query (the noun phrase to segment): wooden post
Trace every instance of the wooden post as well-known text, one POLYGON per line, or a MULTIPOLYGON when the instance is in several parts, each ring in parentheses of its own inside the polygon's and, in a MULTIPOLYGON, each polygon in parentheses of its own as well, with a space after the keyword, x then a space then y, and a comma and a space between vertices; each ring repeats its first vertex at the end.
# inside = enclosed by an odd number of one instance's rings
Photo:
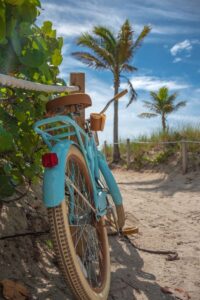
MULTIPOLYGON (((79 91, 77 92, 81 93, 85 93, 85 73, 70 73, 70 85, 78 86, 79 87, 79 91)), ((82 117, 84 121, 85 119, 85 110, 84 108, 81 112, 81 117, 82 117)))
POLYGON ((127 171, 129 169, 130 165, 130 151, 131 153, 130 148, 130 139, 127 139, 127 171))
POLYGON ((183 174, 186 174, 187 173, 188 165, 188 160, 187 149, 187 145, 186 141, 182 141, 181 144, 181 148, 182 164, 182 170, 183 174))
POLYGON ((70 73, 70 85, 78 86, 79 88, 79 92, 81 93, 85 93, 85 73, 70 73))
POLYGON ((108 157, 107 153, 108 155, 107 150, 107 143, 108 142, 104 141, 104 154, 107 161, 107 155, 108 157))

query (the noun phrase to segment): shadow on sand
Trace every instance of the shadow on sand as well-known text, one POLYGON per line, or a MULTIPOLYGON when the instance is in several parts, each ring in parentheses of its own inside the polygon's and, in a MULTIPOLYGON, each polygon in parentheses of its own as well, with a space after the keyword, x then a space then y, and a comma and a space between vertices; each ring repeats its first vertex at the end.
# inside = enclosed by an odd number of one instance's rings
POLYGON ((149 192, 153 191, 154 192, 159 192, 164 196, 169 197, 174 195, 175 193, 180 192, 188 191, 193 192, 200 192, 200 185, 198 184, 200 177, 199 172, 191 172, 187 174, 184 175, 180 173, 181 172, 174 170, 176 171, 166 172, 162 173, 162 177, 160 176, 156 179, 150 179, 138 181, 116 182, 120 185, 118 186, 125 186, 123 185, 132 186, 137 190, 140 191, 149 192))
POLYGON ((115 237, 110 237, 111 251, 112 272, 111 285, 109 300, 119 300, 123 299, 132 300, 138 299, 161 300, 170 300, 175 299, 171 296, 162 293, 160 287, 156 282, 156 278, 153 274, 147 273, 142 270, 144 264, 143 260, 136 249, 132 247, 130 243, 115 237))

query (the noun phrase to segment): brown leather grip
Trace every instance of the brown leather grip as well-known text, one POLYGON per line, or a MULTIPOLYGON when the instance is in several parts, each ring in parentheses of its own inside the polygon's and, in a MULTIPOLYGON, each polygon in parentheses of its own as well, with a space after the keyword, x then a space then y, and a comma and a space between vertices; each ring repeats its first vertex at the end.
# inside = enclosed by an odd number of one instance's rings
POLYGON ((122 97, 129 92, 128 91, 126 88, 125 90, 124 90, 119 93, 115 95, 113 99, 117 100, 122 97))

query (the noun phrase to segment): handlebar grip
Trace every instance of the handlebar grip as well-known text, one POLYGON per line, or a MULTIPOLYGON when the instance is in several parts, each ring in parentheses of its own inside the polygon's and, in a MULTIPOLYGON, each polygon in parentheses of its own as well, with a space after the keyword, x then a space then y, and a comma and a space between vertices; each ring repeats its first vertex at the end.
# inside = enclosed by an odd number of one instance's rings
POLYGON ((128 91, 126 88, 125 90, 124 90, 119 93, 115 95, 113 99, 116 100, 117 100, 122 97, 129 92, 128 91))

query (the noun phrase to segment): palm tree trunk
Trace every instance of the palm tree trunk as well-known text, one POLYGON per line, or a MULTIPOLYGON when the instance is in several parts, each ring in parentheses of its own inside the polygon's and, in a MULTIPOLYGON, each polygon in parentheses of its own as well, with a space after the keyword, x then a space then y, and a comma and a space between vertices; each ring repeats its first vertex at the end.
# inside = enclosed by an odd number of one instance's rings
POLYGON ((167 131, 166 130, 166 122, 165 115, 163 112, 162 117, 162 124, 163 132, 167 131))
MULTIPOLYGON (((114 116, 113 133, 113 161, 114 163, 118 163, 120 160, 120 154, 118 142, 118 101, 115 101, 114 104, 114 116)), ((119 88, 119 78, 117 75, 114 81, 114 94, 115 96, 118 92, 119 88)))

